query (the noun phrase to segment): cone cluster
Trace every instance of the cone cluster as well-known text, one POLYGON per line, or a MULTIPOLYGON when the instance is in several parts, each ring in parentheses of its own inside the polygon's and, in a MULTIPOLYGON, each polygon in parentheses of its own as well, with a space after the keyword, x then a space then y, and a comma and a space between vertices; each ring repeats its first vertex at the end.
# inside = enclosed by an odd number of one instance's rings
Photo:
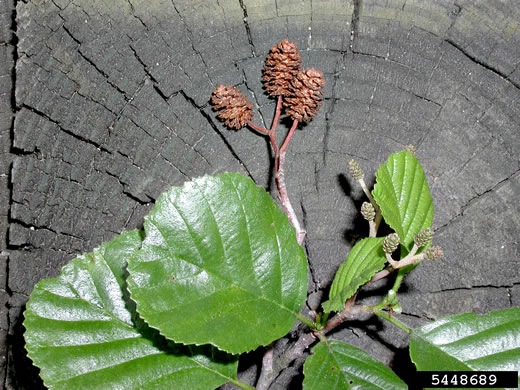
POLYGON ((322 104, 322 89, 325 84, 323 77, 323 73, 313 68, 301 70, 301 56, 295 44, 285 39, 272 48, 266 59, 264 69, 264 86, 268 94, 273 97, 283 96, 284 100, 285 113, 294 120, 301 122, 309 122, 317 113, 322 104))
POLYGON ((224 122, 227 127, 238 130, 245 126, 253 117, 252 103, 238 90, 232 86, 220 85, 214 89, 211 99, 211 102, 215 110, 219 110, 217 117, 224 122))
MULTIPOLYGON (((325 84, 323 73, 313 68, 302 70, 301 65, 301 55, 295 44, 286 39, 272 47, 266 58, 264 67, 263 78, 264 86, 268 94, 273 97, 282 97, 286 115, 299 122, 309 122, 317 113, 322 104, 322 89, 325 84)), ((245 126, 253 118, 252 103, 239 91, 233 87, 221 84, 215 89, 211 98, 211 103, 214 109, 218 111, 217 117, 228 127, 237 130, 245 126)))

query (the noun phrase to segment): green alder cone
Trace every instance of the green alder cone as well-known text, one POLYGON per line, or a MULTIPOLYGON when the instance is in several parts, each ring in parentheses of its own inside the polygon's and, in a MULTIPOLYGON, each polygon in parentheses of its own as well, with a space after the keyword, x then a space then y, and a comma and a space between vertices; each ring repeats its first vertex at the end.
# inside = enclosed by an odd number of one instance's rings
POLYGON ((376 183, 372 192, 374 198, 380 209, 386 223, 399 235, 402 244, 408 251, 412 247, 414 238, 421 230, 431 227, 433 218, 433 203, 424 171, 417 158, 407 151, 391 154, 385 164, 381 164, 376 174, 376 183))
POLYGON ((520 307, 493 312, 480 316, 474 313, 467 313, 443 318, 413 330, 410 341, 410 357, 419 370, 427 371, 434 370, 495 370, 502 371, 507 370, 520 371, 520 307))
POLYGON ((212 344, 229 353, 242 353, 267 344, 283 336, 290 330, 306 299, 307 285, 307 263, 303 250, 297 243, 295 233, 286 216, 265 190, 255 185, 253 181, 238 174, 229 173, 216 176, 207 176, 185 183, 183 187, 174 187, 158 199, 154 208, 145 218, 144 226, 146 235, 142 248, 129 261, 129 290, 140 314, 147 323, 169 339, 186 344, 212 344))
POLYGON ((329 300, 322 304, 325 312, 329 312, 334 311, 338 312, 342 310, 347 299, 354 295, 358 288, 370 280, 376 272, 380 271, 384 266, 386 262, 386 258, 381 245, 383 238, 377 238, 369 237, 360 241, 353 247, 345 261, 340 266, 336 274, 330 289, 329 296, 329 300))
POLYGON ((140 231, 132 231, 120 235, 92 252, 78 257, 65 266, 57 278, 43 280, 36 285, 27 304, 24 321, 26 346, 29 356, 40 370, 40 374, 48 389, 97 389, 206 389, 210 390, 236 378, 238 359, 210 347, 190 347, 167 345, 165 340, 145 326, 136 326, 136 314, 127 298, 124 279, 127 258, 141 246, 142 239, 140 231))
POLYGON ((407 386, 394 372, 365 352, 358 348, 340 341, 330 340, 317 344, 312 350, 312 354, 307 359, 304 365, 304 379, 303 386, 304 390, 348 390, 353 389, 376 390, 406 390, 407 386))

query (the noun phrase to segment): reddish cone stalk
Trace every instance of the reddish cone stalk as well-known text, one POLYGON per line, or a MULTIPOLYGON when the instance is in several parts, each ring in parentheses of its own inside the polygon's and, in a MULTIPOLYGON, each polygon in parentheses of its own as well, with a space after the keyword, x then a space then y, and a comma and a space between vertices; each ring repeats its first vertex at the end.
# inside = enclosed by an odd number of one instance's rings
POLYGON ((300 122, 309 122, 317 113, 322 103, 322 89, 324 85, 323 74, 313 68, 301 71, 301 56, 295 44, 285 39, 272 48, 265 61, 263 79, 265 91, 272 97, 277 99, 277 103, 273 122, 270 129, 266 129, 251 122, 253 116, 252 105, 247 98, 243 96, 241 92, 230 86, 219 85, 213 92, 211 100, 214 109, 218 111, 217 117, 224 122, 227 127, 238 130, 247 125, 252 129, 263 135, 267 135, 274 155, 275 178, 276 186, 280 201, 291 223, 296 230, 297 240, 300 245, 304 242, 306 232, 302 227, 293 208, 289 198, 285 181, 285 166, 286 150, 300 122), (284 107, 285 114, 293 119, 293 123, 280 149, 276 140, 276 130, 284 107))

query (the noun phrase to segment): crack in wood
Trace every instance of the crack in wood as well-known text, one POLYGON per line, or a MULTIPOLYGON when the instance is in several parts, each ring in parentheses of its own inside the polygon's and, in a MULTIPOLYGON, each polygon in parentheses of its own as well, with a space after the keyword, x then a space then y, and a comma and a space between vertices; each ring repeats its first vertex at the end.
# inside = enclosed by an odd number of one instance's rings
POLYGON ((200 52, 195 46, 193 36, 194 36, 192 31, 188 26, 183 16, 178 9, 176 3, 175 5, 175 0, 171 0, 171 2, 175 11, 183 24, 188 35, 191 47, 194 53, 196 53, 204 65, 206 77, 207 77, 211 84, 215 84, 211 78, 208 72, 209 68, 205 60, 200 52))
POLYGON ((48 226, 40 226, 28 223, 20 219, 11 217, 10 222, 10 224, 17 224, 23 227, 32 231, 41 230, 47 231, 52 233, 56 235, 60 235, 64 236, 83 241, 85 241, 84 237, 77 236, 71 233, 63 232, 55 230, 48 226))
POLYGON ((35 108, 24 103, 22 103, 21 107, 25 108, 38 115, 44 118, 57 126, 60 130, 69 135, 81 141, 91 145, 95 147, 100 151, 110 154, 113 153, 98 143, 73 132, 63 127, 60 123, 41 111, 35 108))
MULTIPOLYGON (((11 15, 11 24, 9 29, 11 33, 11 38, 9 44, 12 48, 11 90, 10 99, 10 105, 12 113, 11 123, 9 131, 9 153, 14 156, 20 152, 14 145, 14 138, 15 116, 17 109, 16 95, 17 79, 17 65, 19 57, 18 46, 19 40, 18 35, 17 10, 18 0, 14 0, 11 15)), ((13 161, 11 160, 9 167, 7 184, 9 193, 9 207, 7 215, 7 223, 6 228, 5 241, 2 246, 8 249, 9 237, 9 226, 12 220, 12 215, 11 206, 13 203, 13 190, 14 186, 12 173, 13 169, 13 161)), ((5 265, 5 274, 6 280, 5 291, 7 294, 7 308, 9 309, 10 302, 13 296, 13 293, 10 288, 10 257, 7 253, 5 265)), ((3 388, 7 388, 8 380, 8 369, 11 364, 11 354, 8 353, 3 371, 3 388)), ((10 331, 12 325, 8 309, 5 314, 5 319, 7 330, 10 331)), ((12 347, 9 338, 6 342, 6 348, 9 349, 12 347)))
MULTIPOLYGON (((110 76, 104 72, 104 71, 82 52, 81 48, 82 42, 76 38, 67 27, 63 23, 62 28, 66 33, 78 46, 77 53, 88 63, 105 79, 108 84, 119 92, 123 96, 125 100, 129 99, 126 93, 120 88, 110 80, 110 76)), ((95 103, 102 104, 97 102, 95 103)))
POLYGON ((498 285, 473 285, 468 287, 462 286, 464 287, 459 287, 445 288, 441 290, 429 291, 426 293, 431 294, 440 294, 445 292, 449 292, 465 290, 489 289, 495 289, 493 290, 502 289, 506 289, 506 291, 516 285, 520 285, 520 283, 510 283, 512 284, 498 285))
POLYGON ((243 21, 247 36, 249 45, 250 45, 250 49, 253 57, 255 57, 256 56, 254 44, 252 38, 251 32, 248 19, 248 12, 243 0, 239 0, 239 3, 241 8, 243 12, 243 21))
POLYGON ((190 97, 182 90, 178 92, 184 97, 184 99, 200 112, 203 117, 207 120, 211 127, 220 138, 226 146, 232 155, 244 169, 250 178, 256 183, 254 178, 251 173, 247 167, 226 138, 220 131, 210 115, 205 111, 204 111, 203 107, 199 107, 195 102, 193 98, 190 97))
POLYGON ((474 63, 490 71, 508 82, 516 88, 520 90, 520 84, 514 81, 508 77, 512 74, 506 74, 500 71, 495 67, 479 59, 475 56, 470 53, 461 46, 451 39, 444 39, 444 41, 451 46, 456 49, 462 54, 469 59, 474 63))
POLYGON ((144 28, 148 31, 150 30, 149 28, 140 17, 135 14, 135 8, 131 0, 127 0, 128 3, 130 7, 131 15, 141 23, 144 28))
POLYGON ((247 81, 246 72, 245 74, 245 69, 242 68, 241 70, 243 81, 244 86, 245 86, 252 96, 255 103, 256 109, 260 117, 262 124, 263 128, 267 128, 266 121, 263 114, 260 110, 261 106, 259 102, 256 94, 252 88, 249 85, 247 81))
POLYGON ((501 180, 490 188, 480 193, 478 193, 463 204, 460 208, 460 212, 458 213, 447 222, 440 226, 434 229, 434 232, 437 233, 441 231, 458 219, 462 217, 468 208, 470 208, 473 204, 477 202, 488 194, 494 192, 498 189, 504 185, 520 172, 520 168, 515 171, 507 177, 501 180))
POLYGON ((360 16, 362 4, 362 0, 352 0, 353 2, 353 10, 351 22, 351 30, 349 47, 350 51, 354 51, 355 40, 359 33, 359 26, 360 16))
POLYGON ((148 77, 146 77, 138 86, 135 92, 127 100, 126 99, 124 104, 116 115, 116 116, 111 123, 108 128, 112 129, 122 116, 127 106, 132 103, 132 102, 146 84, 148 77))
POLYGON ((336 63, 335 67, 335 71, 333 76, 333 80, 331 88, 332 91, 331 102, 329 109, 325 115, 325 131, 323 139, 322 162, 322 168, 319 168, 317 174, 315 171, 315 176, 318 176, 321 170, 321 169, 326 166, 326 151, 329 150, 329 137, 331 129, 330 120, 336 106, 338 99, 336 99, 336 85, 340 75, 341 71, 344 67, 346 56, 346 52, 343 52, 341 56, 336 63))

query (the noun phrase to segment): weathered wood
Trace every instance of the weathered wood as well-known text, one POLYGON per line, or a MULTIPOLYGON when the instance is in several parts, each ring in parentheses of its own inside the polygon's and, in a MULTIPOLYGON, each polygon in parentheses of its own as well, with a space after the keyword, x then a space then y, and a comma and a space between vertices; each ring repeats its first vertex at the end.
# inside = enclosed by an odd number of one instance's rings
POLYGON ((7 361, 7 336, 9 327, 8 314, 8 306, 9 294, 7 288, 7 278, 9 257, 6 250, 8 226, 8 216, 10 204, 10 184, 9 171, 13 157, 10 152, 11 142, 11 132, 13 120, 13 96, 14 52, 14 37, 12 31, 14 4, 13 0, 0 1, 0 386, 5 388, 7 361))
MULTIPOLYGON (((369 230, 357 215, 364 195, 346 173, 349 158, 359 159, 371 181, 379 163, 408 144, 414 144, 430 182, 435 205, 435 242, 444 248, 445 257, 437 263, 424 263, 407 279, 402 299, 405 321, 414 326, 443 315, 466 311, 482 312, 520 305, 519 229, 520 153, 520 9, 505 1, 355 0, 351 1, 259 0, 35 0, 16 3, 16 23, 12 23, 14 0, 0 2, 0 189, 0 234, 9 256, 0 255, 0 305, 9 299, 10 315, 0 311, 0 353, 5 357, 5 332, 10 331, 9 371, 5 388, 34 390, 42 386, 24 357, 21 321, 24 304, 36 281, 58 274, 60 267, 75 255, 90 250, 121 231, 138 227, 154 200, 164 189, 193 177, 225 171, 240 171, 270 190, 273 184, 267 141, 246 130, 228 131, 217 121, 207 101, 213 88, 220 83, 236 85, 255 103, 255 122, 270 125, 275 103, 264 94, 260 78, 264 57, 272 45, 286 37, 298 43, 305 66, 323 70, 327 82, 324 105, 315 120, 298 130, 287 152, 287 183, 291 199, 307 230, 306 248, 311 268, 310 306, 315 309, 353 243, 369 230), (11 90, 16 82, 16 118, 12 127, 11 90), (16 59, 16 78, 11 72, 16 59)), ((333 336, 360 346, 405 376, 407 336, 375 319, 342 327, 333 336)), ((282 389, 300 381, 297 365, 285 371, 271 388, 282 389)), ((244 372, 244 380, 253 381, 260 355, 251 355, 251 367, 244 372)), ((368 291, 361 299, 374 299, 368 291)))

